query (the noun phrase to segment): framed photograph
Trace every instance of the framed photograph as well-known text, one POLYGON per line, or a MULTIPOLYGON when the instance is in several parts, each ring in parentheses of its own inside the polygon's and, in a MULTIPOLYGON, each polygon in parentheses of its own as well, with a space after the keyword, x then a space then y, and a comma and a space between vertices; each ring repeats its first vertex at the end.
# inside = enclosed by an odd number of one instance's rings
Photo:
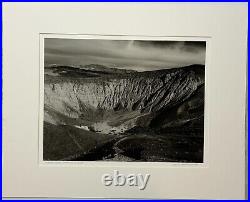
POLYGON ((119 198, 184 199, 243 199, 247 198, 246 185, 246 137, 247 31, 247 4, 243 3, 212 4, 134 3, 4 3, 3 10, 3 182, 3 197, 8 198, 119 198))

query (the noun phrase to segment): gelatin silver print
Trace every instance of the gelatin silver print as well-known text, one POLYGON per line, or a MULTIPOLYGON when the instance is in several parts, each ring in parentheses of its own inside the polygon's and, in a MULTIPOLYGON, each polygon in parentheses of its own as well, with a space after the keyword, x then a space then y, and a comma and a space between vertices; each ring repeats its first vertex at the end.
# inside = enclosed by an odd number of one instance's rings
POLYGON ((44 38, 44 90, 43 143, 43 161, 107 161, 130 162, 169 162, 192 163, 202 163, 204 154, 204 110, 206 41, 175 41, 151 40, 122 40, 88 39, 44 38))

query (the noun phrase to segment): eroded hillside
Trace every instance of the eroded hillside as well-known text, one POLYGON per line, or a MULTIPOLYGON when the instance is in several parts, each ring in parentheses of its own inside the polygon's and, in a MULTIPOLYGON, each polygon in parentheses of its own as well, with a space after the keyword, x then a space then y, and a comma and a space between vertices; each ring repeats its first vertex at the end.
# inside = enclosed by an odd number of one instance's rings
MULTIPOLYGON (((180 135, 185 131, 192 131, 191 134, 199 135, 203 134, 204 101, 204 66, 198 65, 195 65, 186 67, 168 70, 162 70, 147 72, 113 71, 106 68, 91 66, 87 68, 82 68, 66 67, 62 68, 52 67, 45 69, 44 100, 44 120, 47 125, 46 131, 48 131, 48 127, 61 127, 67 125, 78 129, 80 133, 87 131, 97 135, 99 137, 105 134, 110 135, 110 139, 114 140, 119 135, 136 134, 148 131, 153 135, 156 133, 160 133, 164 134, 168 131, 179 131, 180 135)), ((80 150, 77 155, 84 151, 80 150)), ((124 145, 120 143, 116 145, 124 145)))

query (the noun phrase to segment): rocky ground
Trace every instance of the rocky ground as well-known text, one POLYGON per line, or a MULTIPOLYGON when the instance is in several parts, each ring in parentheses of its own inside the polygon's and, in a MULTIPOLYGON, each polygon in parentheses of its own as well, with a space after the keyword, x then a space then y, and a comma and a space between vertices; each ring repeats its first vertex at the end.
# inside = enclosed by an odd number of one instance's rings
POLYGON ((98 65, 89 65, 85 67, 54 66, 45 68, 44 107, 44 160, 72 160, 145 161, 196 162, 203 162, 204 118, 204 81, 205 71, 204 66, 196 65, 168 70, 160 70, 148 72, 138 72, 112 69, 98 65))

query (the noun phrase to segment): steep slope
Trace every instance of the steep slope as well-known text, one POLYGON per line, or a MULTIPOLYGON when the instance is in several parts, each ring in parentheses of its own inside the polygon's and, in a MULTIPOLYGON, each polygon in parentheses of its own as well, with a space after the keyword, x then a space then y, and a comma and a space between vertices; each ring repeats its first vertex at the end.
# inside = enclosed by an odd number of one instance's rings
MULTIPOLYGON (((82 79, 74 79, 70 78, 66 79, 61 79, 51 77, 45 81, 45 109, 52 109, 70 118, 77 119, 86 117, 92 121, 90 117, 93 117, 93 121, 98 122, 99 118, 101 122, 103 117, 106 119, 115 115, 120 115, 119 112, 131 114, 131 112, 136 111, 138 116, 147 115, 171 108, 178 105, 187 99, 204 83, 204 79, 191 67, 186 67, 186 68, 171 70, 163 70, 152 72, 148 72, 129 74, 123 74, 118 77, 106 77, 92 79, 88 78, 82 79)), ((50 122, 52 120, 44 120, 50 122)))

